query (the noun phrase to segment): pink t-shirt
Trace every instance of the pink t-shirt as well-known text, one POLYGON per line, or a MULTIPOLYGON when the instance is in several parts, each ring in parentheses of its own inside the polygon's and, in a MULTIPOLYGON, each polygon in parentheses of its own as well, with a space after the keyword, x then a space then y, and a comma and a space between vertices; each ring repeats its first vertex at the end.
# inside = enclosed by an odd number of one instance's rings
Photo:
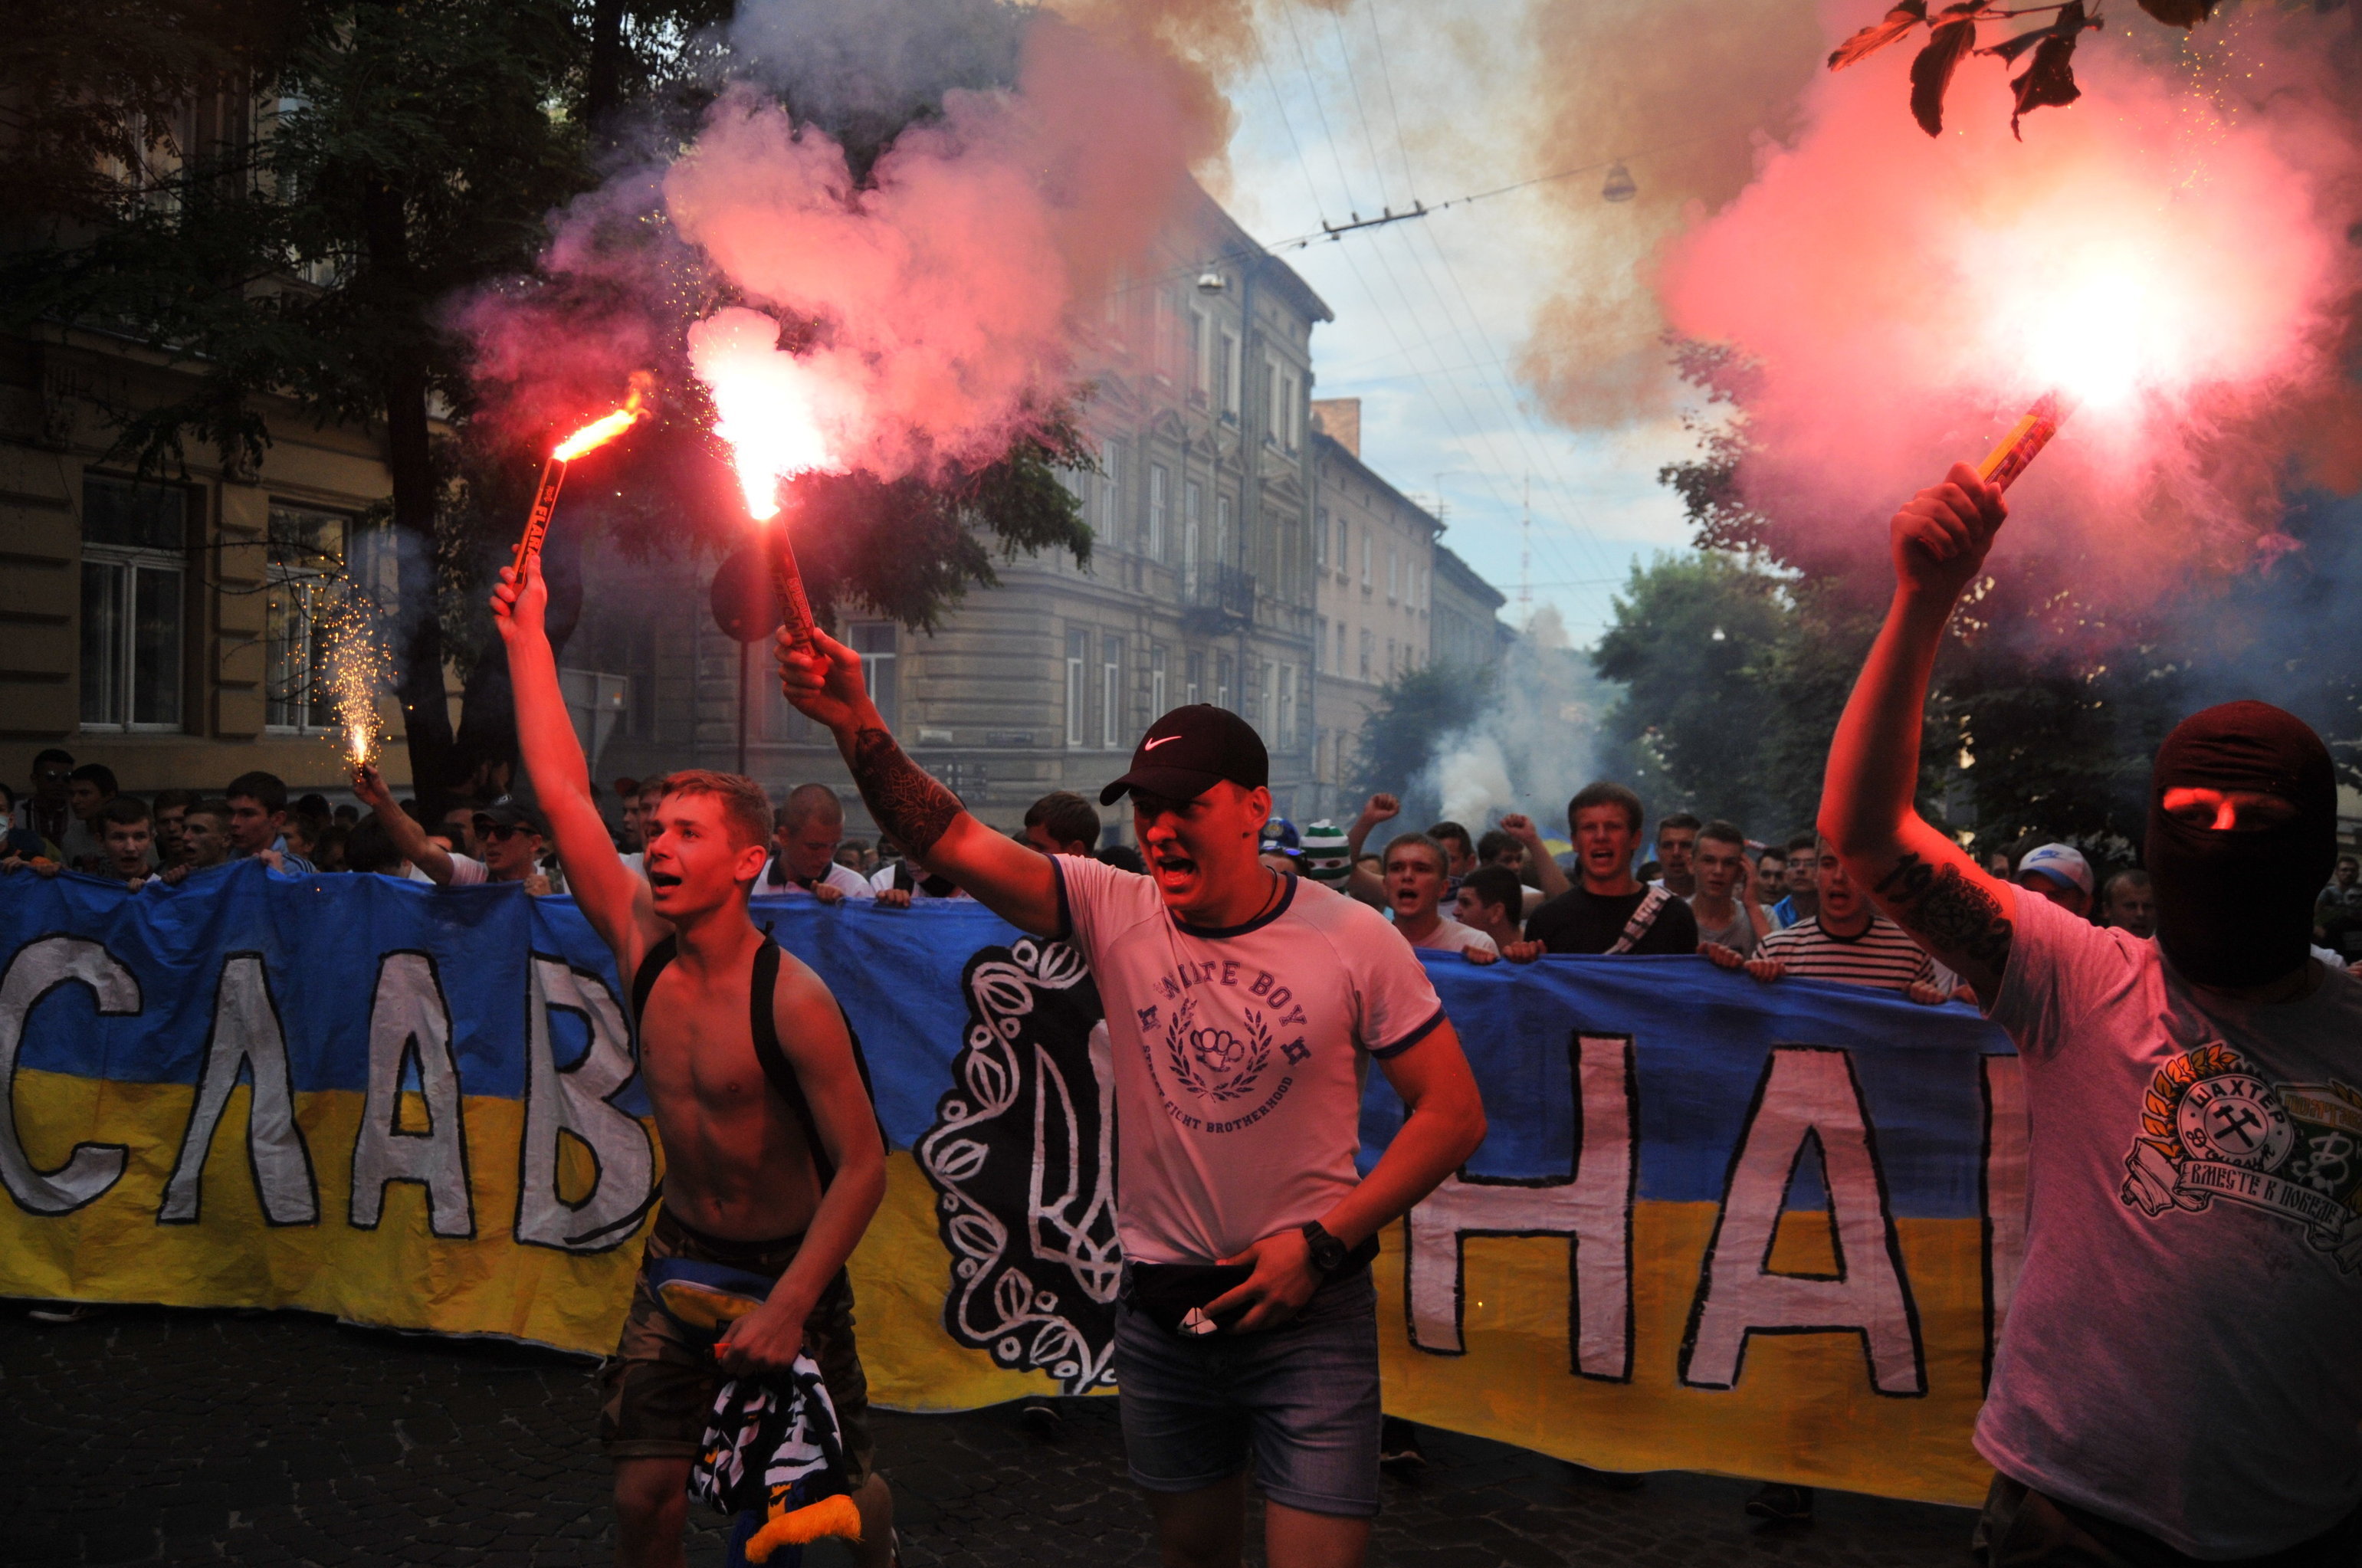
POLYGON ((2030 1126, 2026 1249, 1976 1430, 1976 1446, 1995 1466, 2037 1490, 2143 1530, 2195 1558, 2242 1559, 2276 1552, 2330 1528, 2362 1496, 2362 981, 2331 966, 2311 996, 2283 1004, 2243 1003, 2193 988, 2169 966, 2156 943, 2092 925, 2035 895, 2020 893, 2011 951, 1990 1012, 2020 1047, 2030 1126))
POLYGON ((1091 964, 1111 1035, 1119 1127, 1118 1230, 1126 1258, 1142 1263, 1206 1263, 1327 1214, 1357 1182, 1360 1102, 1368 1060, 1407 1051, 1443 1021, 1442 1007, 1418 959, 1376 911, 1302 878, 1287 878, 1273 911, 1243 926, 1213 930, 1185 926, 1167 911, 1153 879, 1095 861, 1054 856, 1065 930, 1091 964))

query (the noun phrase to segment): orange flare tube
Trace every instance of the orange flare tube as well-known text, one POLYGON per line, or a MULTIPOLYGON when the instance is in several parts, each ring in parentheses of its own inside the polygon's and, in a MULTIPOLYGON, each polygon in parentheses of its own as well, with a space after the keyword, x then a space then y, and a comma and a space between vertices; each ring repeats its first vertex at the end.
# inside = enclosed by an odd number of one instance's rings
POLYGON ((570 460, 614 440, 634 425, 642 415, 645 373, 635 373, 634 389, 624 406, 577 429, 556 447, 544 466, 525 529, 515 549, 513 565, 521 575, 527 558, 540 553, 570 460))
POLYGON ((815 623, 803 585, 800 569, 789 536, 787 512, 775 514, 767 525, 772 531, 772 571, 774 591, 792 643, 800 652, 809 655, 816 651, 813 637, 815 623))
POLYGON ((1978 466, 1979 477, 1997 489, 2005 491, 2047 444, 2075 409, 2075 401, 2056 391, 2043 394, 2011 431, 1988 454, 1978 466))

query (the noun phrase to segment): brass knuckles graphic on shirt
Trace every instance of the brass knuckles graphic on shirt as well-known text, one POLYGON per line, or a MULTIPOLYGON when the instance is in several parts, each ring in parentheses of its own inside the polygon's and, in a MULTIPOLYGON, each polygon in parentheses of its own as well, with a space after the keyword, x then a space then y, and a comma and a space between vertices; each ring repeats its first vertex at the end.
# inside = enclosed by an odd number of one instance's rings
POLYGON ((1106 1029, 1097 991, 1080 954, 1067 944, 1024 940, 976 952, 963 974, 971 1016, 965 1046, 954 1064, 955 1088, 938 1101, 935 1121, 916 1145, 917 1161, 938 1193, 938 1231, 954 1264, 944 1318, 946 1332, 1010 1370, 1047 1372, 1071 1395, 1111 1382, 1112 1317, 1122 1266, 1114 1218, 1113 1090, 1106 1029))
POLYGON ((2177 1056, 2157 1070, 2144 1100, 2140 1132, 2126 1157, 2122 1201, 2153 1218, 2171 1209, 2202 1212, 2217 1198, 2257 1209, 2301 1225, 2314 1250, 2332 1254, 2345 1272, 2362 1270, 2362 1092, 2343 1083, 2273 1084, 2227 1043, 2215 1040, 2177 1056))
POLYGON ((1216 1027, 1194 1028, 1196 998, 1187 998, 1175 1010, 1166 1024, 1165 1036, 1168 1066, 1177 1084, 1201 1098, 1225 1103, 1249 1095, 1269 1064, 1274 1042, 1263 1014, 1252 1009, 1242 1010, 1250 1037, 1243 1043, 1229 1030, 1216 1027))

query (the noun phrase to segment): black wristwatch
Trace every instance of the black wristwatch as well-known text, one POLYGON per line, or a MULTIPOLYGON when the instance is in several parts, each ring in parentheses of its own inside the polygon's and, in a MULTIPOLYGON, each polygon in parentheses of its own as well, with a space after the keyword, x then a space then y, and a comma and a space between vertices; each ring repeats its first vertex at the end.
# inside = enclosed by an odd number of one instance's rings
POLYGON ((1333 1276, 1347 1264, 1352 1252, 1343 1242, 1327 1231, 1318 1220, 1305 1222, 1300 1231, 1308 1241, 1312 1263, 1324 1276, 1333 1276))

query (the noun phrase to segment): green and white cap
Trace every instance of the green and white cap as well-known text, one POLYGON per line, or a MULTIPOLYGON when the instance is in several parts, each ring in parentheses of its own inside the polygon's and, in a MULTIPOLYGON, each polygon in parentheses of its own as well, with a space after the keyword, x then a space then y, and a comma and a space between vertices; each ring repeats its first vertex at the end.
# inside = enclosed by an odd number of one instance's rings
POLYGON ((1350 878, 1351 863, 1346 833, 1326 819, 1310 823, 1300 831, 1299 871, 1302 876, 1332 886, 1342 886, 1350 878))

